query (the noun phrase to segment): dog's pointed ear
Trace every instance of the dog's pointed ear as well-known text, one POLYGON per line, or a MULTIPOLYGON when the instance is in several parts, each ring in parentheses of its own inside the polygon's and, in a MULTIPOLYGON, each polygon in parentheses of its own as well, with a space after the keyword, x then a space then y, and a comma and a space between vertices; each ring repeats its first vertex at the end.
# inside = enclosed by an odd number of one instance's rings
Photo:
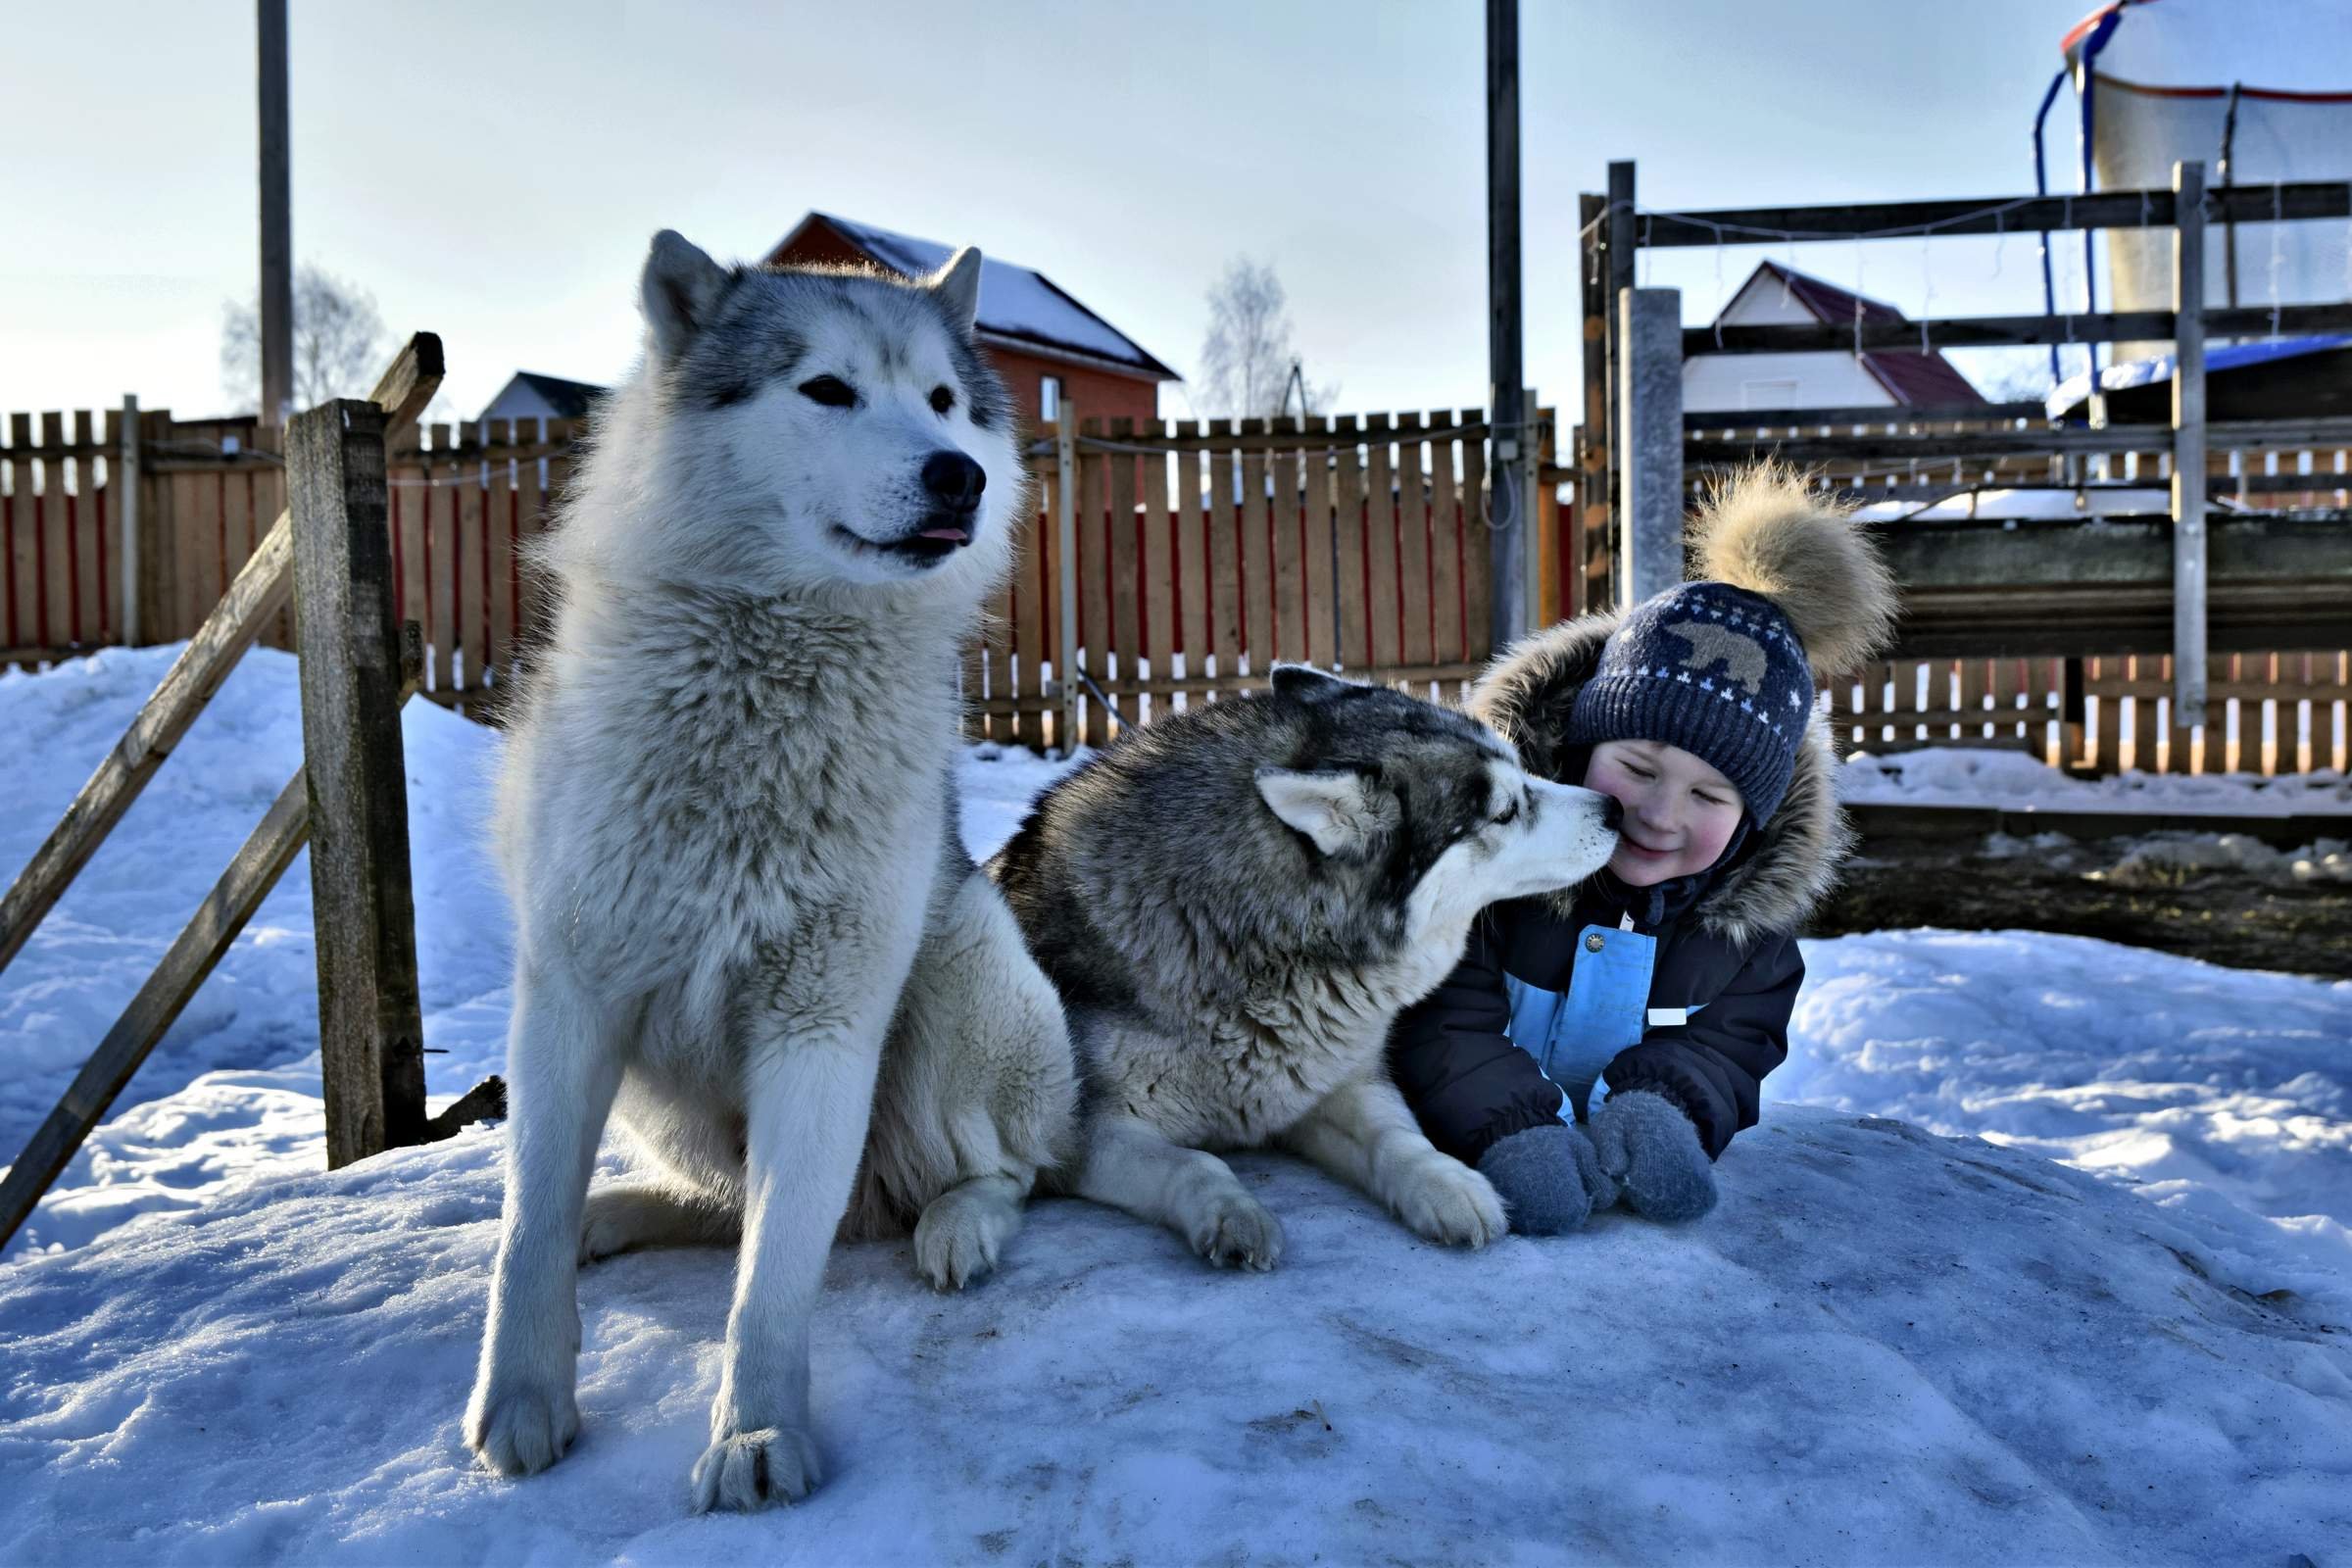
POLYGON ((967 335, 974 330, 984 258, 978 248, 967 246, 956 252, 929 281, 929 285, 951 322, 967 335))
POLYGON ((703 251, 675 231, 664 229, 654 236, 641 281, 641 304, 660 355, 668 360, 677 358, 706 324, 729 283, 731 275, 703 251))
POLYGON ((1362 853, 1388 829, 1396 813, 1395 803, 1359 771, 1308 772, 1266 766, 1254 774, 1259 794, 1280 820, 1308 837, 1324 856, 1362 853))
POLYGON ((1275 692, 1304 703, 1327 701, 1364 688, 1307 664, 1294 663, 1275 663, 1270 670, 1271 686, 1275 692))

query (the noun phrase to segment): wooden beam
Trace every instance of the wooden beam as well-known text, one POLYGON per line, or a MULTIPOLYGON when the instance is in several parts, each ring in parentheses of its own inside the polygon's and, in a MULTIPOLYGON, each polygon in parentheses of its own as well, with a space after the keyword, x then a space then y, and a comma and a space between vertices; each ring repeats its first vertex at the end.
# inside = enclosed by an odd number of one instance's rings
MULTIPOLYGON (((2175 337, 2175 313, 2167 310, 2074 315, 1962 318, 1909 321, 1789 325, 1732 325, 1690 329, 1684 333, 1684 357, 1806 352, 1919 353, 1924 341, 1936 351, 1958 348, 2048 345, 2175 337)), ((2352 303, 2328 304, 2206 311, 2203 329, 2212 337, 2269 336, 2276 314, 2278 333, 2287 336, 2352 330, 2352 303)))
POLYGON ((2174 725, 2182 730, 2205 722, 2207 669, 2207 452, 2205 335, 2204 331, 2205 265, 2204 167, 2200 161, 2174 163, 2177 219, 2173 238, 2174 304, 2177 318, 2176 363, 2171 384, 2173 469, 2171 482, 2174 604, 2174 662, 2176 684, 2171 714, 2174 725))
MULTIPOLYGON (((1794 464, 1846 464, 1876 461, 1932 465, 1962 459, 2165 451, 2172 445, 2168 426, 2150 425, 2069 426, 1975 431, 1952 434, 1814 434, 1687 438, 1685 461, 1693 466, 1746 463, 1759 455, 1776 454, 1794 464)), ((2207 425, 2209 450, 2295 449, 2352 444, 2352 417, 2328 419, 2221 421, 2207 425)), ((2292 487, 2323 491, 2342 487, 2329 481, 2342 476, 2317 472, 2293 477, 2309 481, 2292 487)))
POLYGON ((2019 419, 2045 420, 2045 405, 2038 401, 2000 403, 1849 406, 1803 409, 1735 411, 1715 410, 1684 412, 1685 428, 1691 431, 1814 430, 1824 426, 1842 427, 1862 426, 1884 431, 1885 427, 1930 423, 2013 421, 2019 419))
POLYGON ((402 649, 393 621, 383 411, 373 403, 338 399, 296 416, 287 431, 289 500, 294 518, 296 599, 306 769, 311 796, 313 894, 328 1162, 332 1168, 421 1139, 425 1117, 404 754, 400 726, 402 649))
MULTIPOLYGON (((1487 166, 1491 402, 1494 410, 1495 439, 1489 468, 1496 498, 1486 542, 1492 585, 1489 633, 1494 647, 1508 646, 1533 626, 1525 594, 1536 578, 1525 566, 1527 542, 1536 538, 1537 520, 1526 503, 1535 457, 1530 401, 1525 397, 1522 275, 1519 0, 1486 0, 1487 166)), ((1420 580, 1417 554, 1405 580, 1420 580)))
MULTIPOLYGON (((262 629, 285 604, 291 589, 292 543, 289 514, 282 512, 116 747, 102 760, 45 842, 0 899, 0 971, 6 967, 187 731, 262 629)), ((438 387, 443 371, 440 340, 434 333, 418 333, 410 340, 380 380, 373 401, 395 420, 404 409, 412 418, 438 387)))
POLYGON ((309 812, 306 777, 299 769, 192 917, 0 1182, 0 1247, 15 1233, 228 948, 305 842, 309 812))
MULTIPOLYGON (((2169 188, 2036 198, 1984 197, 1847 205, 1715 210, 1683 214, 1641 214, 1640 243, 1644 247, 1681 248, 1796 239, 1834 239, 1905 230, 1941 236, 2142 227, 2173 224, 2176 198, 2169 188)), ((2211 221, 2243 222, 2352 217, 2352 192, 2341 179, 2264 185, 2236 185, 2207 194, 2204 207, 2211 221)))
POLYGON ((293 411, 293 247, 291 239, 287 0, 257 0, 259 216, 260 220, 258 318, 261 356, 260 434, 265 442, 283 452, 277 431, 293 411))

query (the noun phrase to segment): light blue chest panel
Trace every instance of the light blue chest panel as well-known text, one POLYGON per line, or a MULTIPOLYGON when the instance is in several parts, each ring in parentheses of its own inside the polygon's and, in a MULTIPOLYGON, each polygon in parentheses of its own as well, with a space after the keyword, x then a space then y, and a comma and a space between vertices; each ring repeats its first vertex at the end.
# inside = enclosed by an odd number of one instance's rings
MULTIPOLYGON (((1594 1084, 1618 1052, 1641 1042, 1653 1019, 1649 1002, 1658 939, 1639 932, 1594 924, 1580 930, 1569 991, 1565 995, 1538 987, 1506 973, 1506 989, 1511 1014, 1507 1037, 1536 1057, 1544 1076, 1564 1091, 1562 1120, 1581 1120, 1589 1116, 1594 1084)), ((1653 1020, 1679 1024, 1685 1015, 1653 1020)))

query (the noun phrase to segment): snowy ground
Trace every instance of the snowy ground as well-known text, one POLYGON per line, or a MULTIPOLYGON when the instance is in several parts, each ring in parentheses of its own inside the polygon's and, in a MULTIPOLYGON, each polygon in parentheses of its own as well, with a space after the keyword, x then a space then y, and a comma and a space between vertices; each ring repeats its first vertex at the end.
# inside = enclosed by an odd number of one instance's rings
MULTIPOLYGON (((1287 1160, 1244 1161, 1292 1229, 1293 1255, 1269 1278, 1210 1275, 1162 1234, 1077 1203, 1042 1203, 1002 1277, 957 1299, 915 1287, 899 1247, 844 1249, 817 1323, 817 1415, 834 1479, 805 1509, 755 1520, 685 1520, 682 1491, 715 1382, 729 1260, 716 1251, 624 1257, 585 1278, 582 1446, 551 1476, 513 1487, 468 1472, 459 1436, 498 1202, 495 1130, 321 1176, 306 864, 300 861, 0 1265, 0 1561, 699 1559, 735 1550, 809 1561, 1269 1558, 1837 1560, 2330 1560, 2352 1513, 2352 985, 2235 971, 2087 941, 2015 934, 1889 933, 1807 944, 1812 974, 1763 1125, 1725 1157, 1723 1208, 1683 1233, 1613 1218, 1584 1236, 1459 1256, 1425 1250, 1358 1199, 1287 1160)), ((0 987, 0 1153, 20 1145, 297 761, 292 662, 251 657, 0 987)), ((406 717, 430 1082, 438 1101, 498 1068, 506 1007, 506 920, 478 849, 494 736, 420 703, 406 717)), ((0 676, 0 875, 21 864, 170 660, 168 650, 110 654, 36 677, 0 676)), ((971 846, 993 848, 1053 765, 975 753, 962 770, 971 846)))
POLYGON ((2256 816, 2352 813, 2352 780, 2331 770, 2265 777, 2255 774, 2155 774, 2135 770, 2094 779, 2075 778, 2019 750, 1950 747, 1880 754, 1859 751, 1838 771, 1840 798, 1855 804, 1987 808, 2000 809, 2256 816))

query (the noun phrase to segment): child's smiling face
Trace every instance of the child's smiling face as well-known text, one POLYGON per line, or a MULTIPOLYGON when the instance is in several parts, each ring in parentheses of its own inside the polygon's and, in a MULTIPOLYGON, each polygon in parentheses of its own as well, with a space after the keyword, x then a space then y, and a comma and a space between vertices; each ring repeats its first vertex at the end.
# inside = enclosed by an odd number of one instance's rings
POLYGON ((1626 886, 1644 887, 1708 869, 1719 859, 1741 819, 1744 806, 1736 788, 1714 767, 1681 748, 1645 740, 1603 742, 1593 748, 1584 782, 1587 787, 1613 797, 1623 806, 1622 840, 1608 867, 1626 886))

